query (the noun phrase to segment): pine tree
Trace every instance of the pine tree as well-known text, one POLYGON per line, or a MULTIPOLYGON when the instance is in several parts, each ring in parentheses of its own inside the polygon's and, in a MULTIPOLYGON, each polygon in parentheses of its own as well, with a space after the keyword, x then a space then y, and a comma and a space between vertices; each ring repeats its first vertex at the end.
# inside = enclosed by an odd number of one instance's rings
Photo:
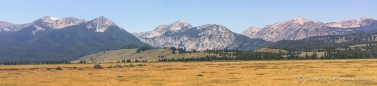
POLYGON ((309 59, 309 57, 306 51, 305 58, 303 59, 309 59))

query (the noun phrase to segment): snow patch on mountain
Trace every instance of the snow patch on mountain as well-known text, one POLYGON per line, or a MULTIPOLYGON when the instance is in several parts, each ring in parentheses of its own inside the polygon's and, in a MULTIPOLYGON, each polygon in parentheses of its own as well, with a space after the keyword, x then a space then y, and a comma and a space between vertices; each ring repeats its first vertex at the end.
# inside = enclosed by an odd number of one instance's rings
POLYGON ((50 19, 55 20, 55 21, 59 19, 63 19, 61 18, 50 17, 50 19))

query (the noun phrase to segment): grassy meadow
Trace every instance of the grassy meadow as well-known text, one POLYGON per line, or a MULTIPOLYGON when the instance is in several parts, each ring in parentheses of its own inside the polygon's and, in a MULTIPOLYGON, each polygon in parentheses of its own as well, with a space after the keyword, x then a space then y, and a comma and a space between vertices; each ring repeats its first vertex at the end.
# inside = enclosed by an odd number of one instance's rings
MULTIPOLYGON (((208 56, 216 56, 221 57, 217 54, 212 54, 201 52, 190 53, 178 54, 172 54, 172 51, 169 49, 154 49, 143 51, 139 53, 136 53, 136 49, 121 49, 119 50, 115 50, 100 52, 98 53, 85 56, 77 60, 71 61, 73 63, 77 63, 81 61, 79 60, 84 60, 88 63, 91 63, 95 61, 95 63, 104 63, 113 62, 130 59, 130 60, 134 61, 135 60, 148 60, 148 62, 155 62, 159 60, 158 56, 166 56, 163 58, 169 58, 167 59, 176 58, 174 59, 183 58, 189 58, 193 57, 196 58, 208 56)), ((287 53, 287 51, 282 49, 274 49, 266 48, 262 48, 258 50, 255 51, 258 52, 273 52, 277 53, 280 51, 279 50, 285 53, 287 53)), ((305 56, 305 54, 311 55, 315 52, 301 52, 302 53, 298 55, 301 56, 305 56)), ((317 53, 317 57, 323 56, 325 52, 316 52, 317 53)), ((178 51, 175 52, 178 53, 178 51)))
MULTIPOLYGON (((182 57, 187 58, 196 57, 194 58, 200 57, 204 57, 207 55, 212 56, 210 55, 214 55, 219 56, 215 54, 205 54, 202 52, 197 52, 189 54, 190 53, 178 54, 172 54, 172 51, 169 49, 155 49, 143 51, 139 53, 136 53, 136 49, 121 49, 119 50, 113 50, 104 52, 100 52, 98 53, 85 56, 77 60, 73 61, 70 62, 74 63, 78 63, 80 60, 84 60, 88 63, 92 63, 90 62, 95 61, 98 63, 102 63, 113 62, 130 59, 131 60, 148 60, 148 62, 151 61, 158 61, 159 57, 158 59, 158 55, 165 56, 164 58, 169 58, 167 59, 173 58, 177 59, 182 57)), ((178 53, 178 51, 175 52, 178 53)))
POLYGON ((94 64, 65 64, 43 65, 22 65, 0 66, 0 86, 82 86, 293 86, 298 85, 309 86, 307 85, 315 86, 324 85, 339 86, 366 85, 370 86, 377 85, 377 81, 359 81, 358 84, 356 80, 344 81, 340 81, 341 78, 356 78, 361 77, 377 79, 377 59, 351 59, 347 60, 295 60, 273 61, 246 61, 224 62, 161 62, 139 63, 102 63, 103 69, 93 69, 94 64), (327 81, 323 82, 314 78, 323 77, 328 77, 327 81), (299 82, 297 79, 299 75, 305 76, 303 81, 299 82), (107 68, 111 65, 113 67, 120 64, 123 68, 107 68), (337 79, 333 81, 328 80, 331 77, 337 77, 337 79), (307 81, 307 76, 313 77, 311 81, 307 81), (62 70, 56 70, 56 68, 61 66, 62 70), (136 67, 130 67, 131 64, 136 67))

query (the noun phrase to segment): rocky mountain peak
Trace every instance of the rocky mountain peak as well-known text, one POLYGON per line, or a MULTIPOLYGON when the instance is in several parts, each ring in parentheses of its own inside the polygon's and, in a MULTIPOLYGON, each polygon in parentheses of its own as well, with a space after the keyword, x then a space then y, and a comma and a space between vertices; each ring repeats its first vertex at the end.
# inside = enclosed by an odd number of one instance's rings
POLYGON ((191 25, 186 21, 184 20, 178 20, 174 22, 171 24, 176 25, 189 26, 191 25))
POLYGON ((205 24, 207 25, 202 25, 197 28, 198 29, 202 29, 213 30, 220 31, 229 30, 227 28, 221 25, 213 24, 205 24))
POLYGON ((0 24, 12 24, 6 21, 0 21, 0 24))
POLYGON ((340 35, 356 33, 367 33, 371 32, 376 31, 377 21, 373 19, 365 17, 356 19, 348 20, 337 22, 324 23, 307 20, 303 18, 298 16, 298 17, 288 20, 281 22, 275 23, 277 24, 268 25, 259 30, 251 28, 249 28, 242 32, 242 34, 251 38, 260 38, 269 41, 273 41, 275 42, 281 40, 298 40, 314 36, 336 35, 340 35))
POLYGON ((368 17, 367 17, 363 17, 359 19, 363 20, 372 19, 368 17))
POLYGON ((252 26, 247 29, 247 30, 255 32, 259 31, 259 28, 254 26, 252 26))
POLYGON ((326 23, 326 26, 330 27, 343 28, 355 28, 359 27, 368 26, 376 22, 377 22, 376 20, 366 17, 362 17, 364 18, 361 18, 349 20, 342 21, 338 22, 334 22, 326 23))
POLYGON ((180 20, 176 21, 170 24, 169 26, 169 30, 172 31, 178 31, 184 29, 188 29, 192 27, 187 21, 183 20, 180 20))
POLYGON ((235 33, 231 31, 227 28, 221 25, 213 24, 205 24, 207 25, 202 25, 197 27, 196 30, 200 32, 199 35, 212 35, 210 34, 214 35, 218 35, 220 34, 225 35, 229 35, 235 33))
POLYGON ((61 18, 56 18, 49 16, 45 16, 41 18, 36 21, 37 22, 41 22, 52 23, 61 18))
POLYGON ((0 21, 0 32, 5 31, 6 32, 13 31, 17 31, 23 28, 28 26, 30 24, 13 24, 9 22, 5 21, 0 21))
POLYGON ((303 24, 306 22, 307 22, 309 21, 299 16, 297 17, 296 17, 291 20, 288 21, 292 21, 296 23, 303 24))
POLYGON ((93 22, 95 22, 98 23, 96 22, 101 23, 108 25, 115 25, 112 21, 108 19, 103 16, 101 16, 96 18, 90 21, 93 22))
POLYGON ((65 27, 75 25, 80 24, 85 22, 85 19, 79 19, 72 17, 66 17, 68 18, 63 18, 55 19, 55 22, 51 23, 50 26, 51 27, 54 29, 58 29, 65 28, 65 27))
POLYGON ((79 24, 85 22, 85 20, 83 19, 78 19, 73 17, 61 18, 57 18, 49 16, 44 16, 46 17, 43 17, 33 22, 32 23, 32 24, 44 27, 45 28, 55 29, 59 29, 69 26, 79 24))
POLYGON ((260 38, 269 41, 276 41, 274 42, 281 40, 297 40, 313 36, 319 36, 333 34, 337 34, 333 32, 325 27, 324 23, 318 22, 310 21, 298 16, 298 17, 271 25, 268 25, 258 30, 255 28, 249 28, 245 30, 242 34, 251 38, 260 38), (317 32, 321 31, 320 32, 320 33, 317 32))
MULTIPOLYGON (((254 45, 256 40, 253 40, 246 37, 238 34, 231 31, 227 28, 221 25, 213 24, 207 24, 196 27, 188 28, 186 31, 186 27, 191 27, 192 26, 183 21, 178 21, 168 25, 161 25, 155 30, 142 33, 134 33, 134 35, 142 41, 149 44, 150 45, 156 47, 173 47, 184 48, 187 50, 195 50, 218 49, 254 49, 259 47, 254 45), (182 23, 177 26, 181 28, 182 29, 175 32, 171 30, 172 26, 176 26, 178 22, 182 23), (157 30, 162 31, 163 29, 167 32, 157 32, 157 30)), ((264 40, 263 42, 260 43, 264 43, 264 40)))
POLYGON ((299 16, 296 17, 292 20, 307 20, 299 16))
POLYGON ((56 29, 60 29, 70 26, 80 24, 85 22, 85 20, 83 19, 78 19, 73 17, 61 18, 57 18, 49 16, 45 16, 33 22, 28 24, 26 24, 22 25, 26 27, 31 26, 37 28, 31 32, 35 35, 37 35, 35 34, 41 30, 56 29))
POLYGON ((99 17, 94 19, 88 22, 87 28, 89 29, 94 28, 95 28, 95 32, 102 32, 106 31, 107 28, 111 26, 115 26, 115 24, 110 20, 102 16, 99 17))
POLYGON ((11 26, 15 26, 13 24, 6 21, 0 21, 0 31, 9 31, 10 30, 9 27, 11 26))
POLYGON ((252 26, 248 28, 241 33, 243 35, 247 36, 251 38, 255 37, 256 33, 260 30, 258 27, 252 26))
POLYGON ((132 34, 138 37, 145 38, 151 38, 158 37, 165 33, 170 32, 170 34, 173 34, 177 32, 182 32, 188 29, 192 28, 192 27, 187 21, 183 20, 180 20, 176 21, 168 25, 160 25, 157 27, 152 31, 138 33, 134 33, 132 34))

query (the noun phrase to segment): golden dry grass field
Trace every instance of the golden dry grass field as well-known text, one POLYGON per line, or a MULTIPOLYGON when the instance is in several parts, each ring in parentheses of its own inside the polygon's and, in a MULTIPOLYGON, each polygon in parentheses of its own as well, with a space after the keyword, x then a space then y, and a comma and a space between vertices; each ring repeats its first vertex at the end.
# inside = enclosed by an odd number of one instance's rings
MULTIPOLYGON (((118 68, 106 68, 108 65, 117 65, 117 63, 100 64, 104 67, 103 69, 93 69, 94 64, 67 64, 45 65, 27 65, 5 66, 0 66, 0 86, 293 86, 297 85, 310 86, 318 86, 322 85, 329 86, 346 86, 350 85, 371 86, 377 86, 377 59, 354 59, 350 60, 298 60, 276 61, 247 61, 225 62, 166 62, 144 63, 132 63, 132 65, 142 64, 146 64, 146 66, 142 66, 118 68), (366 81, 359 80, 359 82, 355 81, 341 81, 341 79, 349 78, 353 79, 359 77, 372 78, 374 81, 366 81), (327 81, 315 80, 307 81, 307 75, 313 78, 325 77, 327 81), (302 75, 304 80, 300 83, 297 79, 299 75, 302 75), (59 65, 64 70, 55 70, 59 65), (333 82, 329 79, 334 77, 338 77, 333 82), (47 70, 47 68, 51 68, 51 70, 47 70)), ((130 65, 131 63, 121 63, 120 65, 130 65)))

